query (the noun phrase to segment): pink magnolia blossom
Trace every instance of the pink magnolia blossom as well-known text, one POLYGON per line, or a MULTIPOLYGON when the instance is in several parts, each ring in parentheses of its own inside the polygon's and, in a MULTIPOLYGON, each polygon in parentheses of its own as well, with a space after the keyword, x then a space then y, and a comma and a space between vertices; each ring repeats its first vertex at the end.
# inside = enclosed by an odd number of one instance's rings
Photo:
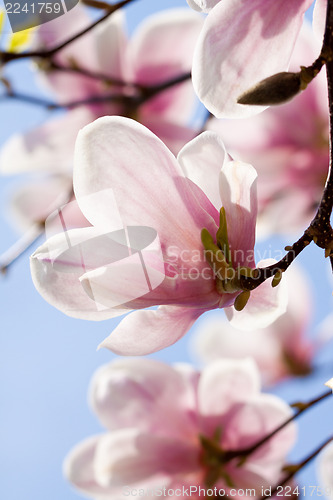
POLYGON ((194 341, 194 347, 197 357, 205 362, 223 358, 232 358, 236 359, 250 356, 256 361, 264 383, 268 385, 278 382, 289 376, 305 375, 310 373, 313 358, 319 347, 319 343, 313 343, 306 336, 306 331, 311 319, 311 306, 312 302, 309 285, 303 273, 293 264, 285 274, 284 280, 288 283, 288 303, 286 312, 267 328, 248 331, 240 330, 225 322, 213 318, 203 323, 197 331, 194 341))
MULTIPOLYGON (((211 119, 206 127, 219 133, 233 157, 255 165, 258 175, 259 228, 262 234, 269 234, 273 232, 298 232, 308 225, 315 213, 316 208, 321 196, 328 170, 329 161, 328 136, 329 126, 326 95, 327 90, 324 73, 318 75, 308 88, 290 102, 280 106, 272 107, 259 115, 244 120, 230 121, 211 119), (308 116, 312 117, 309 121, 308 116)), ((298 39, 290 67, 295 70, 300 60, 309 65, 315 58, 318 48, 308 26, 304 26, 298 39)))
MULTIPOLYGON (((208 310, 229 307, 229 318, 233 317, 232 306, 241 291, 236 284, 241 267, 255 268, 253 248, 255 239, 256 201, 256 172, 249 164, 229 161, 220 138, 212 132, 205 132, 185 146, 178 155, 178 161, 160 140, 145 127, 132 120, 120 117, 104 117, 85 127, 78 136, 74 172, 74 189, 79 206, 92 227, 70 231, 65 235, 60 233, 47 241, 32 256, 32 276, 38 290, 46 300, 70 316, 95 320, 118 316, 135 309, 140 309, 126 316, 102 345, 118 353, 141 355, 161 349, 172 344, 184 335, 198 317, 208 310), (130 266, 123 262, 115 263, 110 255, 107 233, 134 226, 147 227, 157 232, 161 251, 151 247, 144 255, 145 271, 158 286, 152 288, 142 281, 142 261, 133 262, 137 254, 127 250, 127 256, 133 255, 130 266), (214 240, 220 223, 219 211, 222 205, 225 210, 228 231, 227 244, 230 248, 229 263, 233 279, 219 279, 206 259, 201 234, 204 227, 214 240), (142 311, 141 309, 160 304, 157 310, 142 311), (68 241, 73 241, 73 248, 68 250, 68 241), (95 244, 92 236, 100 237, 95 244)), ((243 312, 247 325, 266 326, 285 311, 287 301, 283 284, 273 289, 269 279, 253 291, 243 312)))
MULTIPOLYGON (((234 118, 250 116, 261 111, 264 107, 237 104, 238 97, 261 80, 276 73, 287 70, 294 46, 302 25, 305 12, 314 0, 281 0, 277 2, 264 0, 222 0, 217 2, 213 0, 188 0, 189 5, 197 10, 209 12, 198 40, 194 56, 192 74, 194 88, 198 96, 209 111, 219 118, 234 118)), ((322 30, 324 12, 326 8, 326 0, 317 0, 315 12, 317 29, 322 30)), ((305 63, 300 60, 298 66, 305 63)))
MULTIPOLYGON (((80 129, 100 116, 109 115, 123 115, 135 118, 149 128, 163 140, 175 154, 194 136, 196 132, 187 125, 196 105, 196 98, 190 81, 173 86, 145 102, 136 109, 123 102, 111 102, 106 99, 99 102, 88 102, 91 97, 111 95, 133 95, 133 85, 154 86, 185 74, 191 70, 194 43, 202 26, 201 16, 185 9, 173 9, 151 16, 143 22, 130 39, 125 35, 123 14, 118 11, 89 33, 57 53, 54 59, 57 64, 68 67, 77 66, 86 71, 103 75, 127 85, 106 84, 102 79, 92 78, 79 73, 59 71, 54 69, 38 70, 38 76, 42 84, 56 96, 56 102, 63 103, 83 101, 83 105, 69 109, 66 113, 24 133, 13 136, 3 148, 0 159, 0 169, 3 174, 37 172, 49 176, 27 183, 15 196, 13 209, 22 223, 29 224, 37 220, 43 220, 55 207, 64 191, 64 185, 71 184, 75 140, 80 129), (38 209, 36 199, 37 191, 40 202, 38 209)), ((42 25, 34 35, 35 48, 53 47, 92 22, 83 9, 78 7, 64 16, 51 22, 52 26, 42 25)), ((70 192, 70 186, 65 192, 70 192)))
MULTIPOLYGON (((220 449, 224 452, 244 449, 256 443, 276 428, 291 415, 290 408, 278 397, 260 392, 259 374, 254 363, 249 359, 241 361, 219 361, 212 364, 199 373, 186 365, 172 367, 150 359, 122 359, 104 366, 97 371, 93 378, 90 390, 90 405, 108 432, 88 438, 76 446, 67 456, 64 466, 65 475, 83 494, 98 499, 113 499, 132 491, 165 489, 162 495, 168 498, 186 498, 186 494, 180 494, 178 489, 194 487, 223 489, 238 500, 243 496, 230 489, 254 488, 251 498, 261 498, 261 488, 278 484, 287 454, 293 445, 295 437, 295 425, 289 425, 241 462, 239 457, 218 464, 213 450, 220 449)), ((199 498, 199 494, 192 490, 192 498, 199 498)))

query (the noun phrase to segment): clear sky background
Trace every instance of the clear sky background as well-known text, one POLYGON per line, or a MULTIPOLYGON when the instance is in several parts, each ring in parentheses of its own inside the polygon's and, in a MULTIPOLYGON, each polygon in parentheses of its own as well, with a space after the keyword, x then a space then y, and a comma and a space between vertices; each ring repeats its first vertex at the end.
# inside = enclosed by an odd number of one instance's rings
MULTIPOLYGON (((103 431, 87 405, 86 400, 88 384, 95 369, 115 357, 107 350, 96 351, 96 347, 112 330, 119 320, 96 323, 75 320, 64 315, 43 301, 32 285, 29 269, 28 253, 13 265, 6 276, 0 278, 1 315, 0 336, 0 500, 73 500, 80 497, 63 478, 61 469, 63 459, 72 446, 88 436, 103 431)), ((312 284, 314 296, 314 315, 309 335, 313 335, 317 324, 330 312, 332 303, 330 272, 321 251, 311 245, 298 260, 304 267, 312 284)), ((332 417, 333 411, 332 401, 326 401, 300 419, 300 440, 292 455, 293 459, 303 458, 321 442, 333 433, 332 417)), ((0 101, 0 145, 15 132, 22 131, 47 119, 50 112, 22 103, 0 101)), ((325 391, 323 383, 333 375, 333 362, 331 371, 326 361, 333 358, 333 350, 331 345, 316 361, 318 365, 326 363, 311 380, 307 379, 287 382, 274 391, 290 402, 310 398, 325 391)), ((0 252, 5 251, 20 235, 11 223, 8 208, 9 195, 23 179, 16 177, 0 178, 0 252)), ((127 9, 130 29, 149 13, 165 8, 188 6, 184 0, 138 0, 127 9)), ((29 93, 40 92, 35 83, 30 64, 26 62, 12 64, 5 73, 16 83, 16 88, 29 93)), ((177 344, 153 356, 158 359, 169 362, 194 361, 190 351, 192 331, 177 344)), ((275 239, 260 244, 260 249, 280 250, 294 239, 275 239)), ((300 477, 300 483, 314 485, 318 483, 311 465, 300 477)), ((223 310, 213 314, 224 316, 223 310)))

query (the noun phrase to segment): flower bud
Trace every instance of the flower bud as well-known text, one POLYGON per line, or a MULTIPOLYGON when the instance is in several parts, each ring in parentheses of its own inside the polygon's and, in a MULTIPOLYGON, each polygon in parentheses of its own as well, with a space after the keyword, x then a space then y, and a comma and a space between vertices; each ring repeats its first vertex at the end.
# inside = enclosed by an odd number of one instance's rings
POLYGON ((243 310, 247 303, 250 297, 250 291, 244 291, 238 295, 235 300, 234 305, 234 306, 237 312, 243 310))
POLYGON ((281 104, 291 99, 302 90, 302 81, 300 72, 296 73, 288 72, 282 72, 271 76, 259 82, 240 96, 237 101, 239 104, 250 105, 261 105, 265 106, 281 104))

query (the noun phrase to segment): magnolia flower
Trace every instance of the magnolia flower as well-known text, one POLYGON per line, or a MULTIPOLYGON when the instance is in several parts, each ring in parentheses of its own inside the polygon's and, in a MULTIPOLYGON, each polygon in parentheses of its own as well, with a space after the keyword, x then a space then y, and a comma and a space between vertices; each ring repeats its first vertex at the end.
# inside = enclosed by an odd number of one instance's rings
POLYGON ((319 347, 319 343, 315 344, 305 337, 306 330, 309 325, 311 317, 311 297, 309 285, 302 272, 293 264, 286 273, 285 279, 288 285, 288 303, 286 312, 267 328, 254 330, 246 332, 233 327, 229 323, 219 321, 215 318, 204 322, 197 331, 194 341, 194 347, 197 357, 206 362, 224 358, 243 358, 249 355, 255 360, 262 376, 263 382, 267 385, 276 383, 288 376, 301 376, 310 373, 312 360, 319 347))
MULTIPOLYGON (((57 53, 54 59, 55 63, 73 69, 73 71, 60 71, 47 67, 38 69, 38 75, 41 81, 55 96, 58 103, 83 102, 81 106, 70 108, 65 114, 23 134, 14 135, 4 147, 0 159, 1 173, 13 174, 37 171, 50 176, 27 183, 15 196, 13 210, 25 225, 41 220, 59 205, 62 193, 70 194, 71 186, 74 147, 77 134, 83 126, 104 115, 123 115, 135 118, 153 130, 176 154, 196 133, 187 125, 195 107, 196 98, 190 81, 170 87, 137 107, 120 99, 134 94, 133 85, 153 86, 166 82, 189 72, 191 68, 194 43, 202 26, 202 17, 185 9, 172 9, 152 16, 145 20, 128 41, 125 31, 123 14, 118 11, 93 30, 57 53), (101 74, 114 81, 114 85, 107 84, 102 78, 93 78, 74 71, 76 67, 94 74, 101 74), (119 95, 118 100, 112 101, 102 96, 119 95), (39 208, 35 199, 39 199, 39 208)), ((43 24, 34 34, 35 48, 52 47, 81 30, 91 22, 83 8, 77 7, 63 18, 52 21, 52 27, 43 24)))
MULTIPOLYGON (((237 105, 237 98, 261 80, 279 72, 287 70, 291 55, 303 21, 304 14, 314 0, 282 0, 275 2, 264 0, 225 0, 221 1, 211 0, 187 0, 191 7, 208 13, 195 50, 192 73, 194 87, 198 96, 210 112, 219 118, 234 118, 250 116, 261 111, 264 107, 237 105)), ((315 11, 316 25, 321 30, 327 0, 317 0, 315 11)), ((304 63, 299 60, 299 65, 304 63)))
MULTIPOLYGON (((38 290, 46 300, 70 316, 94 320, 117 316, 129 311, 159 305, 157 310, 137 311, 125 317, 111 335, 101 344, 117 353, 141 355, 161 349, 172 344, 184 335, 198 317, 206 311, 217 308, 228 308, 228 316, 232 319, 235 300, 244 304, 250 292, 242 292, 241 278, 255 267, 253 250, 255 238, 256 200, 256 172, 249 164, 229 161, 220 138, 214 133, 206 132, 187 144, 178 155, 178 161, 160 140, 146 128, 134 121, 120 117, 104 117, 85 127, 78 136, 74 171, 74 185, 77 201, 84 215, 93 227, 61 233, 46 241, 32 256, 32 276, 38 290), (154 234, 149 241, 136 243, 129 249, 119 238, 125 238, 124 230, 133 226, 150 228, 154 234), (110 250, 110 238, 117 239, 119 263, 110 250), (111 236, 117 230, 119 235, 111 236)), ((283 284, 273 289, 269 279, 252 292, 243 313, 246 326, 265 326, 285 311, 287 298, 283 284)))
MULTIPOLYGON (((324 97, 328 93, 324 73, 317 76, 307 89, 289 103, 269 109, 257 116, 243 120, 231 121, 213 119, 209 121, 207 128, 220 133, 228 149, 234 157, 255 165, 258 175, 259 228, 262 236, 276 232, 298 232, 309 224, 320 201, 328 170, 329 160, 328 138, 329 126, 327 103, 324 97)), ((305 25, 299 36, 291 63, 291 68, 295 70, 300 60, 307 64, 314 60, 319 49, 309 27, 305 25)))
MULTIPOLYGON (((295 425, 289 425, 243 460, 240 456, 223 460, 223 454, 247 448, 256 443, 290 417, 291 410, 279 397, 260 393, 259 373, 251 359, 240 361, 218 361, 205 368, 201 374, 186 365, 172 367, 150 359, 122 359, 104 366, 97 371, 93 378, 90 390, 90 405, 109 432, 88 438, 73 449, 65 459, 64 472, 68 479, 85 495, 98 499, 112 499, 139 489, 164 490, 163 496, 170 498, 185 497, 185 493, 176 495, 175 490, 182 492, 192 486, 191 496, 199 499, 198 488, 225 490, 226 496, 232 489, 253 488, 251 497, 261 498, 261 488, 278 484, 286 455, 294 443, 295 435, 295 425)), ((239 499, 243 496, 231 491, 233 498, 239 499)))

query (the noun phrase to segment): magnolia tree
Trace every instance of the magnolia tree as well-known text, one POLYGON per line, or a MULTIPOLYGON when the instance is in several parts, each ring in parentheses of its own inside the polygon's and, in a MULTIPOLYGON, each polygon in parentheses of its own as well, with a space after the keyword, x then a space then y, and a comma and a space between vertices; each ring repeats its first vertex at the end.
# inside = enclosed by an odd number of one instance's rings
MULTIPOLYGON (((5 274, 33 248, 30 267, 33 283, 42 298, 68 317, 68 330, 78 320, 103 321, 104 339, 99 345, 115 360, 98 369, 90 384, 89 403, 106 430, 92 437, 85 437, 64 456, 64 475, 81 494, 97 500, 139 496, 178 498, 222 497, 251 498, 333 496, 333 429, 320 441, 311 430, 301 457, 292 450, 305 439, 297 429, 297 418, 333 393, 323 385, 333 375, 317 366, 319 352, 330 348, 331 316, 320 327, 314 326, 315 300, 325 276, 320 277, 317 290, 310 286, 299 261, 312 245, 322 249, 307 271, 318 276, 318 262, 326 259, 333 268, 333 233, 330 221, 333 201, 332 147, 333 83, 333 0, 316 0, 313 11, 313 28, 304 18, 312 0, 182 0, 179 9, 160 11, 143 19, 129 37, 125 29, 126 10, 146 4, 144 0, 105 3, 99 0, 83 0, 62 16, 57 3, 5 4, 9 20, 0 12, 0 26, 3 34, 0 54, 2 95, 0 105, 32 106, 49 112, 42 122, 21 131, 18 120, 15 134, 10 134, 0 150, 0 167, 2 175, 25 174, 9 203, 13 219, 22 232, 21 238, 0 257, 1 270, 5 274), (168 364, 139 356, 159 352, 181 340, 198 320, 193 350, 201 368, 188 363, 168 364), (15 69, 23 59, 34 62, 35 91, 21 90, 15 69), (279 395, 278 383, 302 376, 303 401, 295 391, 289 404, 279 395), (302 470, 320 454, 318 478, 303 484, 302 470), (254 240, 280 233, 289 240, 282 248, 278 239, 262 243, 259 252, 254 240), (19 12, 21 27, 18 32, 15 14, 19 12), (275 392, 261 392, 261 385, 275 392)), ((320 427, 320 418, 310 421, 313 428, 320 427)), ((92 334, 98 325, 89 323, 92 334)))

